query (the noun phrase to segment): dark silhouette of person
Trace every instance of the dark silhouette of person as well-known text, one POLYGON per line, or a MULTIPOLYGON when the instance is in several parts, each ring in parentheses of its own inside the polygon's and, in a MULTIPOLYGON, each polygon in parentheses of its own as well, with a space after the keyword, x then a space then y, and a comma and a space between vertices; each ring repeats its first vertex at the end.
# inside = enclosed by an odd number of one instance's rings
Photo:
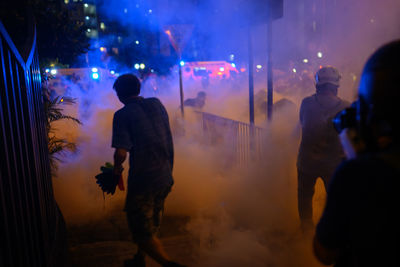
POLYGON ((316 74, 316 93, 308 97, 304 98, 301 104, 299 117, 302 131, 302 136, 299 150, 297 163, 298 175, 298 210, 301 223, 301 227, 303 231, 308 231, 314 228, 312 220, 313 209, 312 208, 312 200, 314 193, 314 188, 318 177, 321 177, 326 188, 333 173, 338 164, 343 160, 344 155, 337 132, 332 125, 332 119, 337 113, 350 105, 350 103, 341 99, 337 96, 341 77, 337 69, 329 65, 318 70, 316 74))
POLYGON ((400 147, 399 143, 400 129, 399 103, 400 97, 399 81, 400 65, 400 40, 386 45, 377 50, 368 60, 362 73, 359 90, 358 99, 353 105, 335 118, 335 124, 340 133, 341 140, 348 159, 337 168, 328 190, 327 202, 321 218, 317 226, 314 241, 314 251, 316 256, 322 263, 337 266, 399 266, 400 215, 397 214, 400 208, 399 190, 400 186, 400 147))
POLYGON ((113 87, 124 107, 115 112, 113 120, 112 141, 112 147, 115 148, 113 176, 119 180, 123 170, 122 163, 126 160, 128 151, 130 155, 129 160, 128 189, 125 207, 129 227, 131 231, 133 240, 138 246, 138 251, 134 258, 125 262, 125 266, 145 266, 145 253, 163 266, 178 267, 183 265, 172 262, 156 235, 159 230, 164 206, 165 199, 169 193, 173 184, 172 170, 174 159, 174 149, 167 111, 157 98, 144 98, 139 96, 141 85, 139 79, 131 74, 124 74, 116 80, 113 87))
POLYGON ((204 107, 206 99, 206 93, 203 91, 199 91, 196 97, 197 98, 189 98, 184 101, 184 106, 188 107, 192 107, 196 109, 201 109, 204 107))

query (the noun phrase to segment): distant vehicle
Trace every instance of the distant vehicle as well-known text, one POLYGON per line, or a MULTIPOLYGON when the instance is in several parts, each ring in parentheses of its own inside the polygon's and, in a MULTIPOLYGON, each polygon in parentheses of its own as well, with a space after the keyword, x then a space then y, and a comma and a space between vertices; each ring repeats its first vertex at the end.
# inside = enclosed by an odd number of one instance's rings
POLYGON ((239 73, 234 63, 230 63, 225 61, 198 61, 194 62, 181 62, 183 78, 188 79, 201 80, 205 78, 214 79, 227 79, 231 78, 232 73, 239 73))

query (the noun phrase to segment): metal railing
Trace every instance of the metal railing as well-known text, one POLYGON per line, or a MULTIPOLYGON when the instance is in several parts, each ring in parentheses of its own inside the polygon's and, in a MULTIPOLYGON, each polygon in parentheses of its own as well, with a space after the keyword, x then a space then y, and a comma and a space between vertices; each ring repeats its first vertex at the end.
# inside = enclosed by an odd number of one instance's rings
POLYGON ((36 47, 36 36, 35 27, 31 24, 27 37, 28 49, 21 54, 15 46, 0 20, 0 155, 0 266, 63 266, 58 263, 64 261, 65 244, 65 225, 54 198, 50 170, 48 151, 47 146, 46 119, 44 114, 40 72, 36 47))
POLYGON ((253 125, 233 120, 208 113, 202 112, 197 112, 201 119, 203 133, 206 139, 212 145, 220 145, 227 151, 226 155, 230 156, 229 160, 231 160, 240 166, 248 166, 251 161, 256 161, 261 159, 263 154, 263 133, 264 129, 253 125))

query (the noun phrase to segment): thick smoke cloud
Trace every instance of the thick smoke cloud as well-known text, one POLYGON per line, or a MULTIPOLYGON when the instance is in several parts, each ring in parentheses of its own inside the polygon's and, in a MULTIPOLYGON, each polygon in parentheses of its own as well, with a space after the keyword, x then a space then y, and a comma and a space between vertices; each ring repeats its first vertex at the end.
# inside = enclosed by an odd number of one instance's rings
MULTIPOLYGON (((312 81, 295 89, 287 82, 293 75, 292 68, 308 70, 313 74, 320 65, 333 65, 338 67, 343 77, 340 95, 350 101, 355 99, 358 78, 366 58, 376 47, 399 36, 400 2, 393 0, 382 1, 343 1, 302 1, 302 8, 290 1, 284 1, 284 17, 274 22, 273 45, 274 74, 278 93, 274 97, 276 102, 283 98, 291 100, 295 106, 276 110, 273 121, 266 124, 263 112, 256 113, 256 124, 264 128, 260 149, 263 153, 260 160, 249 163, 245 168, 237 165, 231 152, 223 142, 210 144, 204 137, 197 113, 186 109, 185 122, 180 119, 179 106, 178 83, 176 69, 167 77, 160 77, 158 98, 167 106, 174 135, 176 157, 174 170, 175 186, 166 203, 166 215, 187 215, 191 219, 185 227, 194 238, 196 265, 201 266, 318 266, 311 253, 311 236, 300 234, 297 210, 296 160, 299 138, 297 125, 298 107, 303 96, 314 92, 312 81), (304 48, 304 29, 311 26, 314 19, 324 28, 312 35, 311 46, 304 48), (320 10, 323 4, 329 6, 324 13, 313 13, 313 9, 320 10), (315 52, 321 50, 324 56, 319 60, 315 52), (301 62, 305 58, 310 59, 308 65, 301 62)), ((101 164, 112 160, 111 137, 112 114, 121 106, 112 89, 112 79, 95 84, 93 88, 84 92, 72 84, 70 95, 78 98, 79 106, 69 112, 75 112, 83 119, 84 125, 74 130, 67 124, 60 124, 57 128, 69 138, 76 140, 79 146, 79 152, 65 159, 54 182, 56 197, 69 225, 100 220, 113 209, 123 207, 124 192, 120 192, 105 201, 93 178, 101 164)), ((245 74, 233 83, 213 83, 207 90, 207 100, 203 111, 246 123, 249 117, 248 108, 247 78, 245 74)), ((231 28, 222 23, 222 27, 211 28, 207 33, 208 46, 203 46, 212 60, 225 58, 231 53, 237 54, 237 66, 246 67, 247 54, 246 29, 235 26, 231 28)), ((233 15, 223 10, 228 5, 235 5, 224 1, 202 2, 196 6, 185 0, 178 12, 182 14, 199 14, 179 19, 190 20, 199 28, 191 38, 202 38, 208 23, 202 19, 216 10, 222 19, 233 15)), ((129 1, 106 1, 104 5, 112 18, 120 20, 127 27, 140 27, 143 20, 123 15, 123 8, 137 8, 129 1)), ((266 25, 257 25, 253 30, 255 64, 266 65, 266 25)), ((173 4, 166 6, 152 6, 147 9, 153 9, 154 15, 160 13, 151 27, 157 29, 174 18, 169 12, 176 8, 173 4)), ((314 201, 316 209, 314 220, 318 219, 325 200, 322 184, 319 180, 314 201)), ((185 97, 195 97, 198 91, 203 90, 202 85, 184 80, 185 97)), ((266 89, 265 70, 256 73, 256 94, 266 89)), ((142 83, 145 89, 148 79, 142 83)))

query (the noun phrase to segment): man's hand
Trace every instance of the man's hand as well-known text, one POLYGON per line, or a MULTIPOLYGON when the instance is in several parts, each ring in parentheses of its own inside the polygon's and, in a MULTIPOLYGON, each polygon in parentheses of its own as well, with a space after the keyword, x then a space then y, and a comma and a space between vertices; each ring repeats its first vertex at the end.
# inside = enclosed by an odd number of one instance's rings
POLYGON ((127 150, 122 148, 116 148, 114 155, 114 163, 113 174, 114 178, 118 181, 118 187, 121 191, 125 190, 123 181, 122 176, 123 169, 122 164, 125 160, 127 156, 127 150))
POLYGON ((114 166, 113 171, 113 179, 117 181, 118 181, 118 188, 122 191, 124 191, 125 190, 123 180, 122 174, 123 170, 122 166, 120 166, 116 168, 114 166))

